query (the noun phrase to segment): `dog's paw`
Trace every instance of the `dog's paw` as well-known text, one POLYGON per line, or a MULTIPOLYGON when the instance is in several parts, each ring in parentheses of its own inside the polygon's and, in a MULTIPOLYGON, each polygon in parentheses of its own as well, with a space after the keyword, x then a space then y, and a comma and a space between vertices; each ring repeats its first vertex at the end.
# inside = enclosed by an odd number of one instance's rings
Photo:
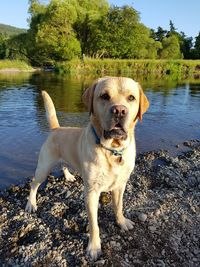
POLYGON ((31 203, 29 199, 26 205, 25 210, 25 211, 29 213, 36 212, 37 211, 37 207, 36 203, 31 203))
POLYGON ((130 220, 124 217, 121 221, 118 221, 118 225, 119 225, 121 229, 127 231, 133 229, 134 225, 134 223, 130 220))
POLYGON ((75 175, 73 175, 69 172, 67 168, 63 167, 63 171, 66 181, 73 182, 76 180, 74 176, 75 175))
POLYGON ((90 241, 87 248, 87 254, 90 258, 92 261, 96 261, 101 254, 102 254, 101 250, 101 246, 100 243, 97 245, 93 245, 90 241))

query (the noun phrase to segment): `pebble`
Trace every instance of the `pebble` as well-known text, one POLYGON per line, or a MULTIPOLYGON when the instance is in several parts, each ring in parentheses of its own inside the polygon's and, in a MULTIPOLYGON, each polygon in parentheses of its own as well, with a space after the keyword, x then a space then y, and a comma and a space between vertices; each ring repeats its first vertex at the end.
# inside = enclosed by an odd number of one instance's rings
POLYGON ((165 250, 164 248, 161 252, 162 256, 165 256, 165 250))
POLYGON ((119 249, 121 249, 121 242, 112 241, 116 243, 113 244, 113 247, 115 247, 119 249))
POLYGON ((160 209, 157 209, 155 212, 155 216, 159 217, 157 216, 159 216, 161 212, 160 209))
POLYGON ((155 227, 157 226, 152 225, 147 228, 152 232, 155 232, 157 228, 155 227))
POLYGON ((165 265, 164 261, 159 259, 158 261, 157 259, 157 267, 165 267, 165 265))
POLYGON ((183 191, 179 190, 178 194, 181 198, 183 195, 183 191))
POLYGON ((106 261, 103 259, 101 260, 99 260, 94 263, 96 265, 104 265, 106 261))
POLYGON ((183 222, 186 222, 187 218, 188 217, 184 214, 182 214, 181 218, 183 222))
POLYGON ((71 196, 72 192, 68 190, 65 196, 67 198, 71 196))
POLYGON ((147 214, 143 213, 139 213, 138 218, 141 222, 145 222, 147 219, 147 214))
POLYGON ((191 175, 188 179, 188 184, 193 187, 194 186, 198 183, 197 182, 196 177, 192 176, 191 175))
POLYGON ((200 249, 196 249, 192 252, 196 255, 200 255, 200 249))

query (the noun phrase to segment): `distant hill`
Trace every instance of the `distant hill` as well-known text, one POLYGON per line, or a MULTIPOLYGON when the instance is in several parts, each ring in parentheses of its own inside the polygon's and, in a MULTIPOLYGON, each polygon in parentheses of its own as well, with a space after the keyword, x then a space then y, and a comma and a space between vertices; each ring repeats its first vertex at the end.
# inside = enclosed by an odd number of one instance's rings
POLYGON ((23 33, 27 31, 26 29, 23 29, 8 25, 5 24, 1 24, 0 22, 0 34, 2 34, 8 36, 19 35, 17 34, 23 33))

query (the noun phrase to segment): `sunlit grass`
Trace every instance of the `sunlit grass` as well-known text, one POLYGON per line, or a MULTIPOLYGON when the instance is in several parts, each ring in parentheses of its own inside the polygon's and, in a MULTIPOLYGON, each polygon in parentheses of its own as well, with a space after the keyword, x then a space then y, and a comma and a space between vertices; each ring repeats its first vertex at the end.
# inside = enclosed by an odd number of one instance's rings
POLYGON ((11 71, 11 70, 15 71, 19 70, 20 71, 32 71, 33 69, 32 67, 25 62, 24 61, 16 60, 0 60, 0 70, 6 70, 11 71))
POLYGON ((128 73, 143 74, 148 75, 146 74, 166 75, 164 74, 171 75, 189 75, 197 73, 200 73, 200 60, 153 60, 143 59, 139 60, 125 59, 95 59, 86 57, 84 60, 78 60, 78 59, 66 62, 56 63, 56 69, 59 73, 80 74, 85 74, 89 73, 96 74, 105 74, 109 73, 118 74, 128 73))

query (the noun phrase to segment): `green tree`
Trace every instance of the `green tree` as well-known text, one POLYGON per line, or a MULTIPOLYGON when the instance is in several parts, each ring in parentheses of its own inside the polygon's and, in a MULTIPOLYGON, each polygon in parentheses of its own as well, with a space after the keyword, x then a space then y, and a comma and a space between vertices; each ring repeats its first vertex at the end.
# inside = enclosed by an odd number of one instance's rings
POLYGON ((77 56, 80 56, 81 49, 80 44, 75 35, 74 29, 72 27, 75 22, 77 18, 76 1, 68 0, 70 1, 62 0, 58 1, 56 0, 52 0, 48 6, 45 15, 43 22, 39 26, 39 28, 36 37, 36 42, 37 46, 43 50, 47 56, 50 55, 50 58, 54 60, 69 60, 77 56))
POLYGON ((194 58, 199 59, 200 59, 200 31, 199 33, 195 39, 194 49, 193 54, 194 54, 194 58))
POLYGON ((161 27, 159 26, 157 29, 157 31, 155 31, 152 37, 153 38, 157 41, 162 42, 164 38, 165 38, 167 34, 167 30, 165 30, 161 27))
POLYGON ((180 32, 179 39, 180 48, 181 52, 183 55, 184 59, 191 59, 192 57, 191 50, 192 52, 193 42, 193 38, 191 37, 187 37, 184 32, 180 32))
POLYGON ((27 40, 27 33, 22 33, 11 37, 8 39, 6 44, 7 48, 7 57, 13 59, 17 59, 27 61, 31 61, 31 57, 30 59, 29 56, 27 52, 26 46, 27 40))
POLYGON ((42 65, 42 62, 45 61, 45 57, 44 52, 40 49, 39 48, 36 41, 36 37, 39 29, 39 25, 44 21, 47 6, 42 3, 38 0, 29 0, 29 11, 30 17, 29 19, 30 27, 27 33, 27 37, 25 41, 25 45, 27 53, 28 58, 30 59, 30 63, 34 65, 42 65))
POLYGON ((191 53, 193 45, 193 38, 191 37, 187 37, 184 32, 180 32, 180 34, 175 27, 173 22, 170 20, 169 26, 170 24, 170 29, 167 35, 167 37, 174 35, 177 37, 179 42, 181 54, 182 54, 183 58, 188 59, 190 59, 192 57, 191 53))
POLYGON ((0 59, 5 59, 6 57, 6 49, 7 51, 6 46, 6 42, 5 38, 1 33, 0 35, 0 59))
POLYGON ((93 33, 93 42, 90 43, 91 47, 90 50, 93 51, 93 55, 100 56, 115 58, 147 58, 151 55, 150 57, 156 57, 155 52, 158 46, 156 45, 154 40, 150 36, 150 30, 141 23, 139 21, 139 15, 137 11, 133 8, 128 6, 122 7, 111 7, 108 12, 106 16, 101 17, 96 25, 96 29, 93 33), (151 53, 148 51, 151 50, 151 53))
POLYGON ((49 4, 45 6, 36 0, 32 0, 31 5, 29 10, 31 14, 30 26, 28 42, 28 51, 29 57, 33 57, 33 61, 37 64, 44 64, 52 61, 56 61, 69 60, 75 57, 80 55, 81 51, 80 44, 76 37, 75 30, 74 32, 73 25, 77 18, 77 0, 51 0, 49 4), (31 41, 32 45, 29 45, 31 41))
POLYGON ((173 22, 172 21, 171 19, 169 23, 170 28, 169 33, 170 35, 176 33, 177 33, 177 29, 175 27, 173 22))
POLYGON ((180 46, 179 41, 176 35, 171 35, 171 36, 164 38, 162 42, 162 47, 163 47, 161 51, 160 56, 163 59, 178 59, 182 58, 182 56, 180 50, 180 46))
POLYGON ((150 38, 146 45, 147 49, 147 53, 145 57, 146 58, 150 59, 154 59, 158 58, 159 52, 162 48, 162 43, 158 41, 156 41, 152 38, 151 40, 150 38))
POLYGON ((96 30, 96 26, 97 22, 101 17, 106 16, 107 13, 109 9, 109 5, 107 1, 108 0, 77 0, 78 5, 77 12, 77 19, 74 25, 74 28, 77 34, 77 38, 78 38, 81 44, 82 53, 89 55, 91 55, 93 51, 90 50, 91 46, 90 44, 93 40, 93 35, 96 30))

